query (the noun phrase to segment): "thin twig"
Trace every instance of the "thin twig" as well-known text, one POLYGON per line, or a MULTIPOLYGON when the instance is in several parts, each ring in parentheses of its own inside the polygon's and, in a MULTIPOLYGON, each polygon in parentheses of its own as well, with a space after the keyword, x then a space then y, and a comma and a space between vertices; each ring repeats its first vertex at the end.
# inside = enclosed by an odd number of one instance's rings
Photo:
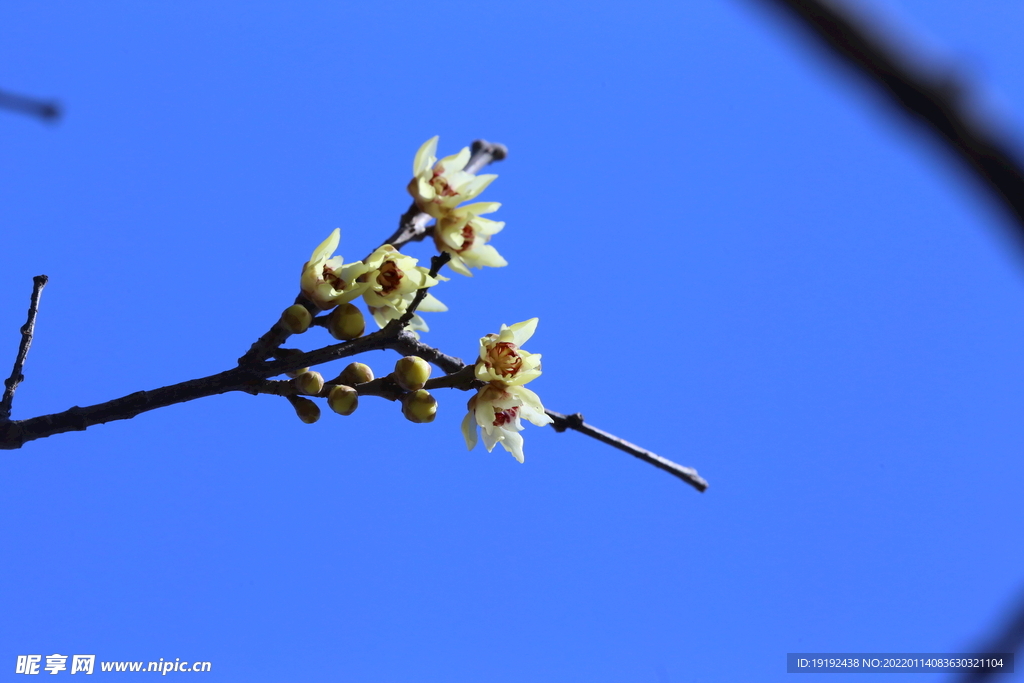
POLYGON ((943 144, 958 155, 991 190, 1013 217, 1016 237, 1024 248, 1024 167, 1012 146, 1001 140, 969 114, 963 95, 966 89, 953 75, 928 70, 906 58, 901 51, 890 45, 862 21, 856 20, 842 4, 833 0, 763 0, 772 5, 782 8, 814 33, 831 52, 872 80, 893 104, 932 131, 943 144))
POLYGON ((35 323, 42 291, 48 280, 47 275, 40 275, 33 278, 34 285, 25 325, 21 329, 21 341, 11 376, 5 382, 5 389, 3 397, 0 401, 0 422, 9 420, 12 408, 14 394, 19 384, 24 380, 23 369, 29 349, 33 340, 35 323))
MULTIPOLYGON (((432 218, 427 214, 421 211, 413 201, 409 208, 400 218, 398 228, 383 244, 389 244, 400 250, 406 243, 423 240, 432 233, 432 228, 426 225, 432 218)), ((507 157, 507 148, 499 143, 492 143, 481 139, 473 142, 471 148, 471 156, 466 166, 463 170, 469 173, 476 173, 492 163, 503 160, 507 157)))
MULTIPOLYGON (((292 335, 282 324, 279 319, 274 325, 255 342, 251 346, 249 350, 237 361, 239 366, 244 366, 263 361, 273 356, 275 351, 292 335)), ((318 307, 300 293, 295 300, 295 304, 302 305, 315 317, 319 311, 318 307)))
POLYGON ((40 100, 0 90, 0 107, 39 118, 45 121, 57 121, 61 116, 62 112, 60 106, 55 102, 40 100))
POLYGON ((559 433, 568 429, 572 429, 619 449, 672 474, 702 492, 706 490, 708 486, 707 481, 700 477, 695 469, 683 466, 602 430, 585 423, 582 415, 578 413, 569 415, 564 415, 547 409, 546 413, 555 421, 551 424, 559 433))

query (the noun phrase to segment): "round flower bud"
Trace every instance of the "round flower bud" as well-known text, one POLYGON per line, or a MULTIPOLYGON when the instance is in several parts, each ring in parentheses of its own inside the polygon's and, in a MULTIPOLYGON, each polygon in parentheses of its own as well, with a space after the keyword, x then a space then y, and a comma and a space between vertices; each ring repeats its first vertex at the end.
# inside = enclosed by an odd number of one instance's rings
POLYGON ((435 419, 437 408, 437 401, 430 393, 421 389, 407 394, 402 399, 402 411, 404 416, 409 420, 416 423, 427 423, 431 422, 435 419))
POLYGON ((343 415, 350 415, 355 411, 358 406, 358 395, 355 389, 349 386, 343 385, 335 385, 330 391, 328 397, 328 403, 331 409, 337 413, 343 415))
POLYGON ((315 423, 320 419, 321 411, 316 403, 309 399, 301 397, 294 396, 289 399, 298 416, 304 423, 309 424, 315 423))
POLYGON ((319 372, 309 371, 300 375, 292 381, 298 390, 305 394, 314 395, 318 395, 322 390, 324 386, 324 381, 322 376, 319 372))
POLYGON ((348 365, 339 376, 337 381, 343 384, 351 386, 368 382, 374 380, 374 375, 372 369, 364 363, 355 362, 348 365))
POLYGON ((295 304, 286 309, 282 314, 280 321, 281 325, 291 334, 299 334, 305 332, 309 327, 312 321, 312 314, 303 306, 299 304, 295 304))
POLYGON ((336 340, 352 340, 362 335, 365 329, 365 322, 362 312, 354 305, 350 303, 340 305, 329 314, 326 327, 329 332, 336 340))
POLYGON ((416 391, 422 389, 431 374, 431 368, 428 362, 416 356, 407 356, 397 360, 393 377, 397 384, 402 388, 408 391, 416 391))

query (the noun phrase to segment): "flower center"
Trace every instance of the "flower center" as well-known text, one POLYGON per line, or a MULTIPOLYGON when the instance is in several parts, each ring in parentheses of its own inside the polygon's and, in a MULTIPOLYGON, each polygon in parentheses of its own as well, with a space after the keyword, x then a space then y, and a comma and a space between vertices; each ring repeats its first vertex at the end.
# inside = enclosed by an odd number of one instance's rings
POLYGON ((322 279, 327 283, 331 285, 335 290, 340 291, 345 288, 345 283, 343 279, 335 273, 333 269, 327 266, 324 266, 322 272, 322 279))
POLYGON ((469 249, 473 244, 475 236, 473 229, 468 222, 462 229, 461 234, 463 238, 462 246, 456 250, 459 254, 469 249))
POLYGON ((519 411, 519 407, 512 407, 500 412, 496 412, 493 426, 500 427, 510 423, 514 422, 519 411))
POLYGON ((488 351, 488 364, 499 374, 503 376, 512 376, 518 373, 522 365, 522 358, 518 353, 516 345, 510 342, 498 342, 488 351))
POLYGON ((439 166, 434 169, 434 175, 430 182, 438 196, 447 197, 456 196, 457 194, 450 186, 446 178, 441 174, 445 171, 439 166))
POLYGON ((397 267, 393 261, 386 261, 381 267, 376 279, 377 283, 383 287, 381 294, 386 295, 390 294, 398 288, 404 276, 403 272, 397 267))

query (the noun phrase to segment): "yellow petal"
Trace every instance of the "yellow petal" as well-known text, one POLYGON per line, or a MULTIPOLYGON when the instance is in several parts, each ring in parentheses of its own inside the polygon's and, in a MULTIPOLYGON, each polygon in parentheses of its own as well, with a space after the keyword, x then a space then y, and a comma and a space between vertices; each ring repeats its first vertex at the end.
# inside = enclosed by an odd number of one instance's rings
POLYGON ((340 228, 335 228, 327 239, 324 240, 314 251, 309 262, 325 261, 332 255, 337 248, 340 242, 340 228))
POLYGON ((433 166, 436 160, 435 155, 439 136, 434 136, 424 143, 417 152, 414 158, 413 176, 418 176, 433 166))
POLYGON ((512 332, 512 342, 520 347, 533 336, 540 319, 535 317, 523 322, 517 323, 507 328, 503 326, 503 330, 507 329, 512 332))

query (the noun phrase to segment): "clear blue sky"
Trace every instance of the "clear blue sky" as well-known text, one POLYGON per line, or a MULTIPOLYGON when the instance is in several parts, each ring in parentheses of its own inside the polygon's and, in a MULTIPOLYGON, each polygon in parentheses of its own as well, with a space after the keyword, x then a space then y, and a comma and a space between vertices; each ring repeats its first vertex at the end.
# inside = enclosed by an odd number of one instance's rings
MULTIPOLYGON (((15 418, 60 411, 226 369, 295 297, 300 265, 335 226, 342 229, 342 255, 359 259, 395 228, 417 146, 436 133, 447 155, 479 136, 507 144, 511 152, 484 198, 501 202, 506 229, 493 242, 511 265, 442 284, 436 292, 451 311, 431 315, 427 342, 469 360, 481 335, 537 315, 541 325, 527 349, 544 354, 544 375, 531 385, 550 409, 573 413, 700 471, 712 485, 703 495, 650 466, 577 434, 527 427, 525 465, 500 450, 466 452, 459 430, 467 395, 442 391, 437 421, 414 426, 386 401, 365 400, 355 416, 302 425, 282 399, 231 394, 35 442, 0 457, 0 678, 12 676, 17 654, 95 654, 100 661, 173 659, 212 661, 208 681, 668 682, 784 680, 787 651, 961 652, 980 645, 1024 588, 1024 352, 1024 260, 1004 236, 1001 213, 947 156, 756 1, 641 2, 625 3, 16 3, 1 12, 0 88, 61 99, 67 115, 56 127, 0 111, 0 227, 0 372, 13 360, 34 274, 50 275, 15 418)), ((895 32, 975 82, 979 109, 1011 131, 1024 132, 1023 8, 1016 2, 891 1, 879 8, 895 32)), ((379 351, 367 360, 382 375, 396 357, 379 351)), ((300 343, 310 349, 327 337, 310 333, 300 343)))

